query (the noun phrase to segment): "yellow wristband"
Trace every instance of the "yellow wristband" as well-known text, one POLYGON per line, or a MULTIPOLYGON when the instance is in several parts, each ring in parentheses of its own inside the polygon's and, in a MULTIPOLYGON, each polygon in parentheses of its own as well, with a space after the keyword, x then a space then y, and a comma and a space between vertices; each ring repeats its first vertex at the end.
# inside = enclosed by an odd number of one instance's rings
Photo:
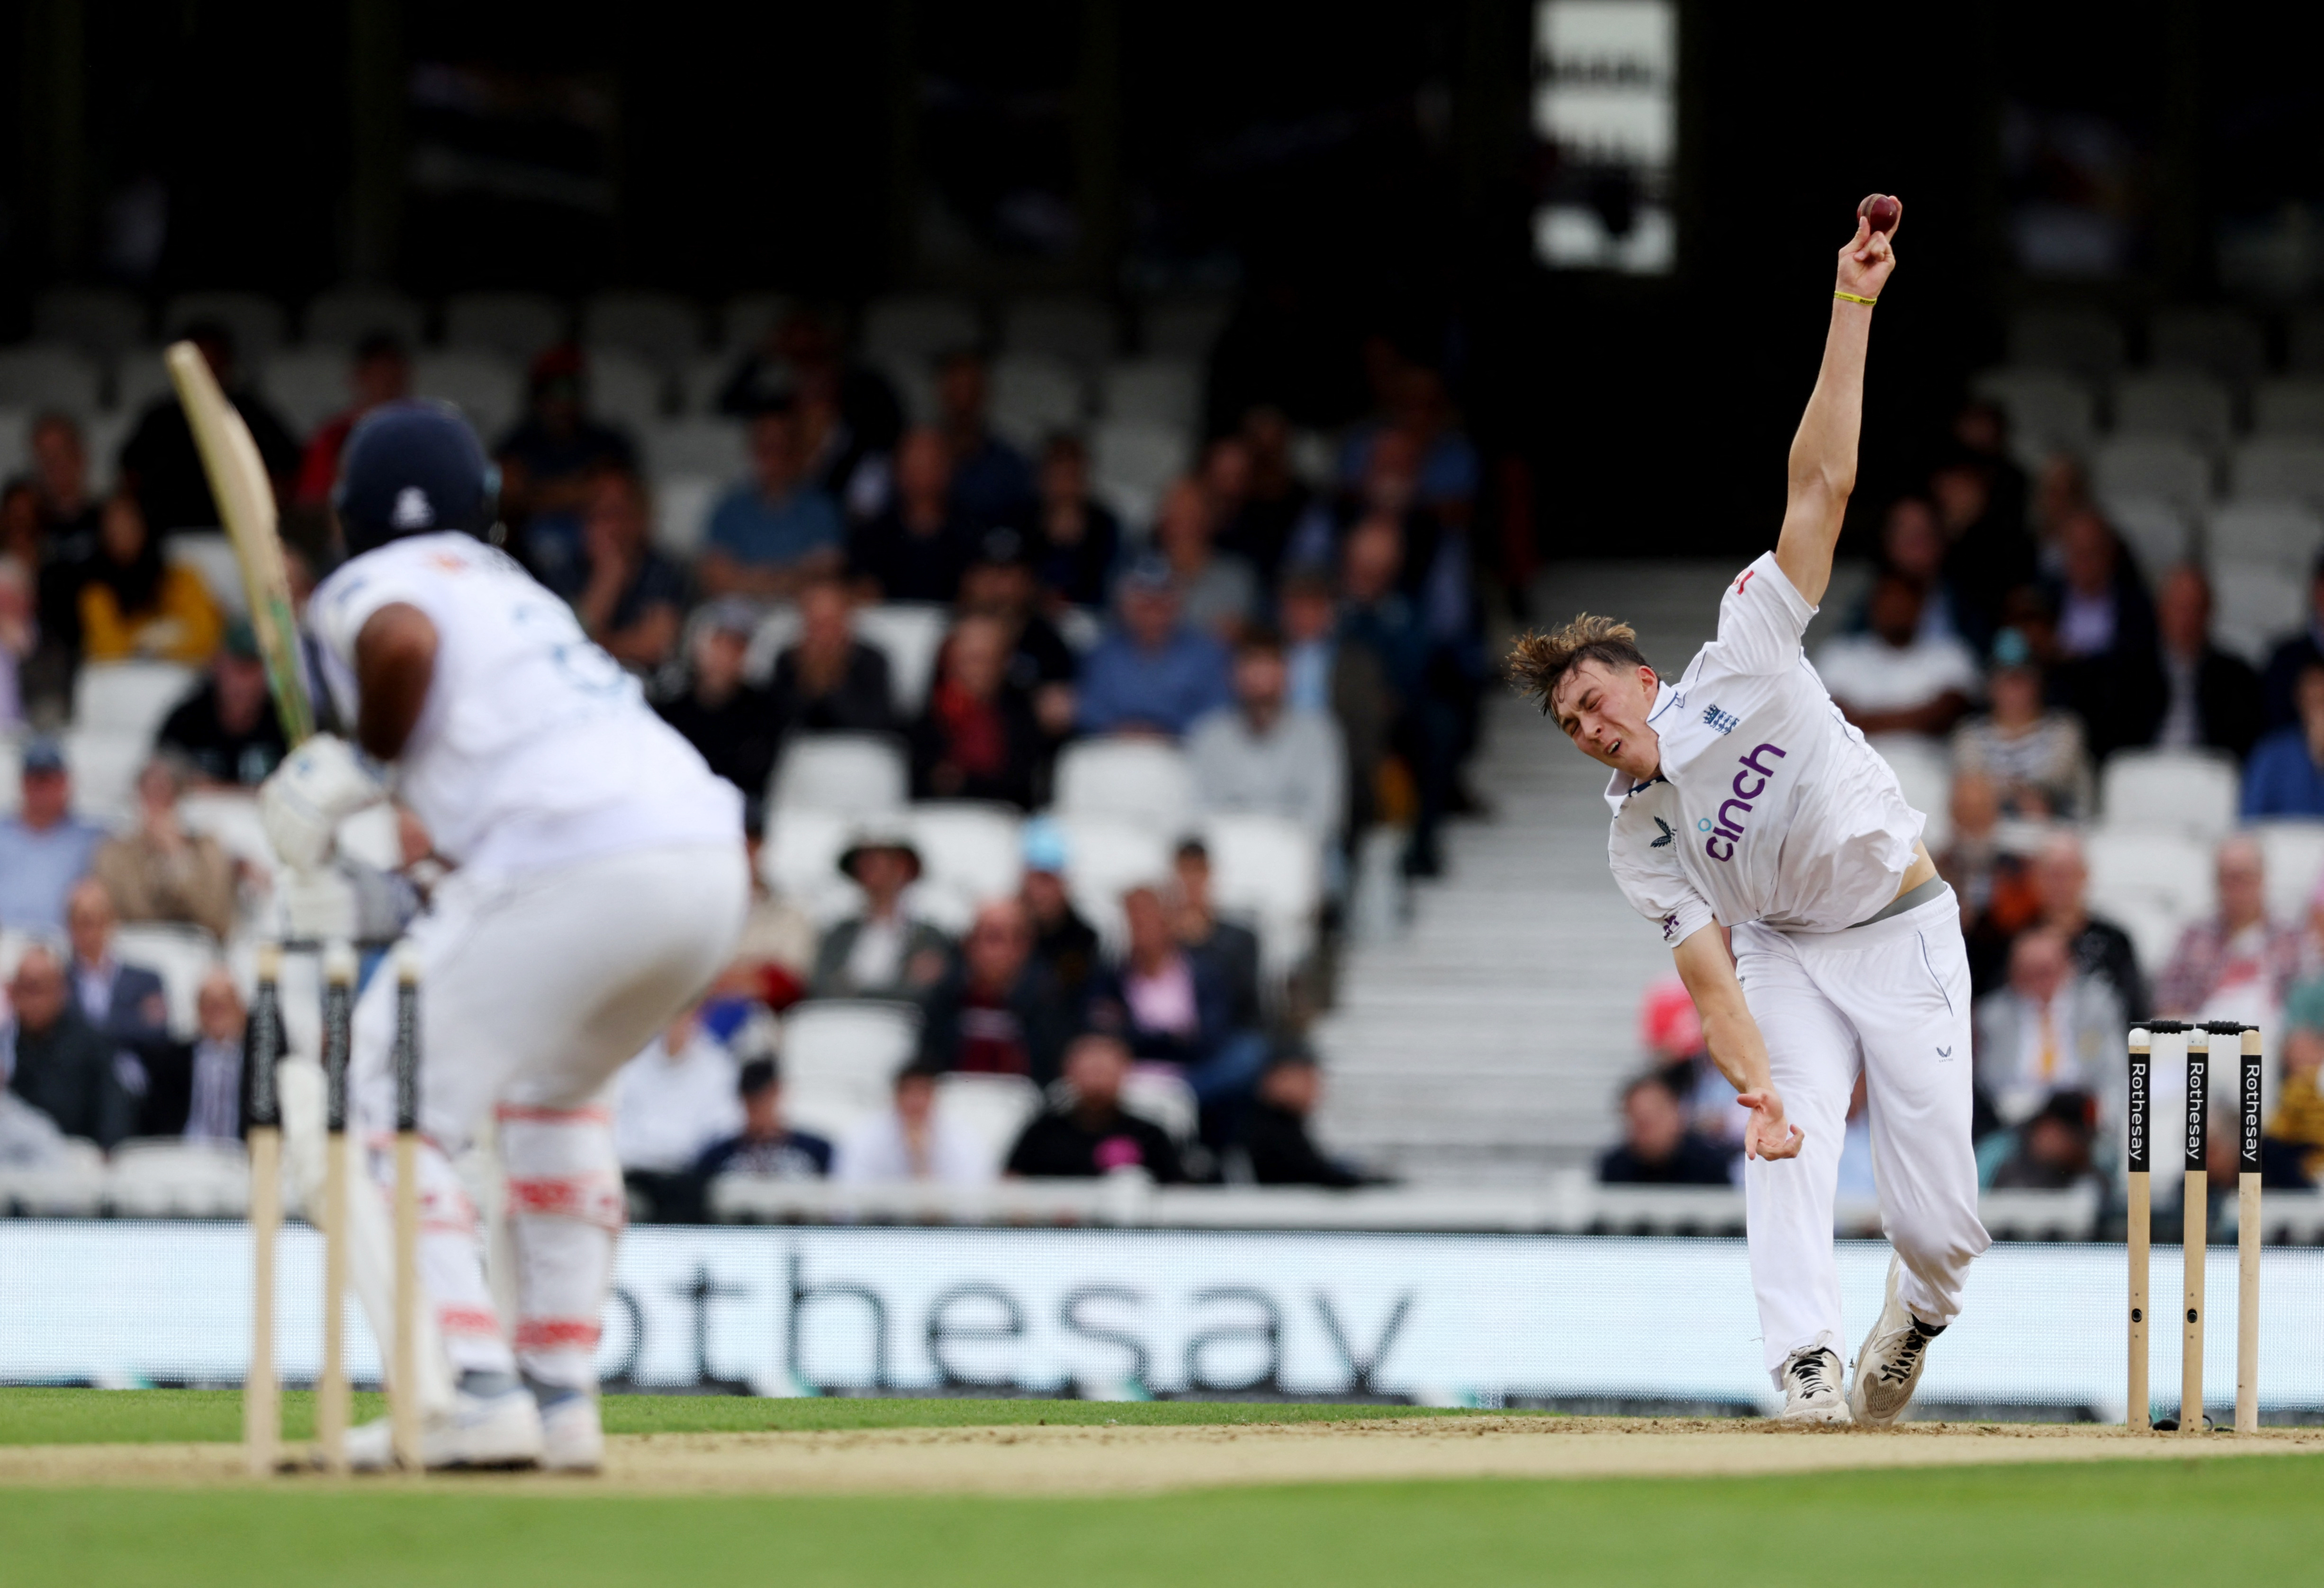
POLYGON ((1835 298, 1869 307, 1875 306, 1878 300, 1877 297, 1865 297, 1836 289, 1832 295, 1835 298))

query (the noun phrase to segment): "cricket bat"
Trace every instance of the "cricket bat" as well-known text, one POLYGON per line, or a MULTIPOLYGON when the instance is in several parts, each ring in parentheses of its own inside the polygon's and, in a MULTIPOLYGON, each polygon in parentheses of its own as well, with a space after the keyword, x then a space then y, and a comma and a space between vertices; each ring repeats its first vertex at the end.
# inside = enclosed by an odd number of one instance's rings
POLYGON ((314 712, 298 663, 298 630, 278 528, 278 509, 269 475, 246 424, 226 396, 195 344, 180 341, 166 349, 165 363, 182 405, 217 504, 243 575, 254 634, 285 739, 293 748, 314 733, 314 712))

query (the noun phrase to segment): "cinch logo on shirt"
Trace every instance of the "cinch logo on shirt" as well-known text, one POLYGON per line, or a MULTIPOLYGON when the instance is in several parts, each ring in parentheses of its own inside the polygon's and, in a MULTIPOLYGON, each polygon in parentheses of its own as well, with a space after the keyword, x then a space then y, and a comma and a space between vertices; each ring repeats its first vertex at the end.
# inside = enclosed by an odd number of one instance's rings
POLYGON ((1698 820, 1698 830, 1706 833, 1705 851, 1711 858, 1722 862, 1732 860, 1736 845, 1743 836, 1743 820, 1754 808, 1752 802, 1763 794, 1776 768, 1762 764, 1759 757, 1770 754, 1780 760, 1787 756, 1787 751, 1770 743, 1763 743, 1738 761, 1740 767, 1731 785, 1734 795, 1720 805, 1716 822, 1708 817, 1698 820), (1723 854, 1718 847, 1723 840, 1729 845, 1723 854), (1756 778, 1747 789, 1745 782, 1755 775, 1756 778))
POLYGON ((1723 735, 1730 733, 1739 723, 1739 717, 1733 713, 1724 711, 1714 703, 1708 707, 1702 716, 1702 721, 1723 735))

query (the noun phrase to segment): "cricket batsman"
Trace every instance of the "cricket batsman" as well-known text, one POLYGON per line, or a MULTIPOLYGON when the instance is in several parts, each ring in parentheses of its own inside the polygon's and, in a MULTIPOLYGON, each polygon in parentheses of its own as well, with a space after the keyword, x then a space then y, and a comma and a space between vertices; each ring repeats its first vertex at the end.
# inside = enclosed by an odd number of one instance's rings
MULTIPOLYGON (((595 1357, 625 1203, 607 1103, 608 1080, 711 981, 736 943, 749 897, 740 795, 646 707, 635 681, 585 636, 569 609, 484 538, 495 519, 494 473, 468 424, 447 407, 404 401, 375 408, 349 437, 333 502, 349 558, 315 591, 308 611, 337 714, 354 736, 310 739, 268 779, 259 803, 269 837, 285 862, 309 872, 324 863, 343 819, 394 794, 456 867, 408 933, 421 973, 421 1285, 444 1357, 423 1373, 423 1456, 428 1466, 533 1465, 591 1471, 603 1456, 595 1357), (496 1117, 514 1239, 519 1315, 511 1338, 487 1290, 482 1224, 452 1165, 488 1119, 496 1117)), ((376 1176, 392 1180, 393 976, 375 977, 356 1008, 349 1097, 376 1176)), ((358 1468, 391 1465, 389 1430, 383 1421, 350 1431, 349 1461, 358 1468)))
POLYGON ((1969 978, 1956 901, 1920 840, 1925 818, 1908 805, 1889 767, 1843 718, 1803 652, 1802 637, 1825 592, 1856 470, 1867 344, 1877 301, 1895 265, 1892 239, 1902 207, 1877 196, 1866 204, 1888 227, 1864 219, 1840 253, 1821 370, 1790 450, 1786 509, 1776 546, 1743 570, 1723 594, 1716 636, 1674 681, 1649 665, 1629 625, 1592 615, 1515 642, 1508 673, 1586 755, 1609 767, 1610 869, 1630 904, 1657 927, 1701 1014, 1710 1054, 1749 1112, 1745 1136, 1748 1252, 1767 1365, 1789 1421, 1892 1424, 1910 1401, 1930 1344, 1958 1315, 1968 1266, 1990 1243, 1979 1219, 1971 1119, 1969 978), (1893 1247, 1884 1304, 1842 1388, 1843 1324, 1831 1228, 1845 1117, 1859 1066, 1866 1076, 1882 1225, 1893 1247))

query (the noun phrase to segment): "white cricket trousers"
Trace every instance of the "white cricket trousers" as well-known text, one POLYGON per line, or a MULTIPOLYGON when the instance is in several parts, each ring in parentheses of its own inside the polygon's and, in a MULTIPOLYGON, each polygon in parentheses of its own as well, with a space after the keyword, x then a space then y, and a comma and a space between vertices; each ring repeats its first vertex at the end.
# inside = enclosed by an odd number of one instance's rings
MULTIPOLYGON (((594 1390, 597 1333, 626 1206, 608 1105, 609 1080, 706 987, 733 953, 749 901, 747 857, 739 844, 641 849, 512 877, 478 878, 455 872, 407 936, 420 963, 421 1283, 447 1359, 438 1368, 508 1372, 518 1368, 547 1384, 594 1390), (489 1120, 496 1121, 514 1246, 518 1312, 512 1338, 486 1284, 482 1223, 453 1165, 489 1120)), ((350 1099, 382 1190, 392 1189, 393 972, 383 965, 355 1009, 350 1099)))
POLYGON ((1746 998, 1768 1049, 1772 1077, 1791 1121, 1806 1134, 1801 1153, 1785 1161, 1749 1160, 1745 1170, 1749 1259, 1771 1380, 1794 1352, 1821 1345, 1848 1358, 1833 1239, 1836 1180, 1849 1106, 1859 1068, 1864 1071, 1882 1228, 1901 1259, 1900 1299, 1923 1322, 1944 1326, 1957 1317, 1968 1266, 1990 1243, 1978 1216, 1977 1165, 1971 1138, 1972 1093, 1970 984, 1955 895, 1948 888, 1941 896, 1886 921, 1830 933, 1789 933, 1751 923, 1730 933, 1746 998))

